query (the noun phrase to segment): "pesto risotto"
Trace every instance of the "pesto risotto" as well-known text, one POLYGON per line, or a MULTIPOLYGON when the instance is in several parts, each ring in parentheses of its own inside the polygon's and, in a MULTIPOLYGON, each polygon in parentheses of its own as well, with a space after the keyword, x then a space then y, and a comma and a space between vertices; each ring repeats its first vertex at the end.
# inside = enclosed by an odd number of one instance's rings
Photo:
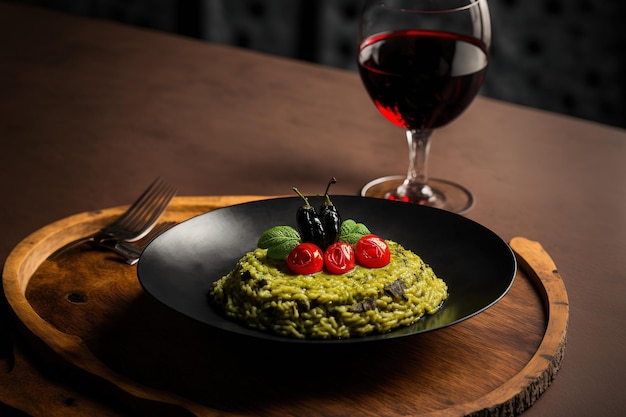
POLYGON ((378 268, 366 268, 360 265, 343 274, 331 274, 324 271, 308 275, 296 275, 289 271, 284 260, 272 259, 267 256, 267 249, 256 248, 240 259, 232 271, 212 284, 209 295, 211 304, 229 318, 243 323, 253 328, 288 337, 318 339, 335 339, 356 337, 376 333, 385 333, 398 327, 411 325, 425 315, 436 313, 447 297, 447 286, 419 256, 395 242, 387 240, 391 255, 390 262, 385 266, 378 268))

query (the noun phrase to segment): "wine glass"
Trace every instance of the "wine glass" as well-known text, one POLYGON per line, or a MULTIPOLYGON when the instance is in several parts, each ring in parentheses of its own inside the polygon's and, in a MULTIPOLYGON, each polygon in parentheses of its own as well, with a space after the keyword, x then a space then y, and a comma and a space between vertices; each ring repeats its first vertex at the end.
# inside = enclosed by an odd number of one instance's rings
POLYGON ((360 16, 358 62, 361 79, 368 93, 381 114, 390 122, 405 129, 409 148, 409 168, 406 176, 390 176, 372 180, 361 191, 361 195, 411 202, 440 208, 457 213, 466 213, 473 204, 472 194, 465 188, 450 181, 428 178, 427 163, 432 131, 452 121, 470 105, 482 85, 488 65, 488 51, 491 35, 490 19, 487 0, 367 0, 360 16))

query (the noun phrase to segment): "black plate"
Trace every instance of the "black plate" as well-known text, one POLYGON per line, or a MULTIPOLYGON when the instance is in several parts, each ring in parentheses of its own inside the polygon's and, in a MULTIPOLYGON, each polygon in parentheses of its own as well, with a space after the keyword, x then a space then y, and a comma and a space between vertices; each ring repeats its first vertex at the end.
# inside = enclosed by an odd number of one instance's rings
MULTIPOLYGON (((363 223, 374 233, 397 242, 421 256, 448 285, 449 297, 440 311, 434 315, 425 317, 413 325, 387 333, 342 340, 296 340, 251 329, 226 319, 211 308, 206 297, 211 283, 229 272, 243 255, 254 248, 261 233, 275 225, 295 225, 295 213, 302 201, 297 197, 266 200, 230 206, 197 216, 172 228, 156 239, 146 248, 138 265, 138 274, 141 285, 151 295, 174 310, 208 325, 231 332, 267 339, 288 342, 321 343, 350 343, 393 338, 412 335, 445 327, 460 322, 488 308, 504 296, 512 284, 517 266, 515 258, 509 246, 490 230, 462 216, 441 210, 407 203, 351 196, 334 196, 332 200, 344 219, 350 218, 363 223)), ((321 200, 312 196, 311 203, 317 206, 321 200)))

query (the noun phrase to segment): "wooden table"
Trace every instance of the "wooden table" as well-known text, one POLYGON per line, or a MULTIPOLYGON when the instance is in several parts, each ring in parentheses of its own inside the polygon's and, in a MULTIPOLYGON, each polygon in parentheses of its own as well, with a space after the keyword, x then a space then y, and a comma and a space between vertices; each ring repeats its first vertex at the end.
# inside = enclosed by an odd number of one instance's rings
MULTIPOLYGON (((331 174, 339 178, 335 193, 356 194, 362 184, 377 176, 404 173, 406 156, 403 133, 382 119, 369 101, 356 74, 172 36, 0 3, 0 183, 4 195, 0 209, 0 258, 5 259, 21 240, 39 228, 73 214, 127 204, 157 175, 177 185, 181 196, 226 195, 283 195, 295 184, 305 193, 318 193, 331 174)), ((474 194, 477 204, 466 216, 486 226, 506 240, 521 235, 540 242, 556 262, 569 296, 570 316, 565 360, 553 383, 523 416, 588 415, 624 415, 626 407, 622 401, 626 332, 623 325, 626 272, 626 166, 626 131, 479 97, 463 117, 437 132, 432 145, 431 175, 464 183, 474 194)), ((100 415, 124 415, 99 397, 97 389, 76 384, 74 379, 51 374, 16 329, 7 305, 2 305, 1 330, 2 350, 2 370, 12 377, 0 378, 0 397, 7 407, 21 408, 25 397, 34 416, 98 410, 100 415)))

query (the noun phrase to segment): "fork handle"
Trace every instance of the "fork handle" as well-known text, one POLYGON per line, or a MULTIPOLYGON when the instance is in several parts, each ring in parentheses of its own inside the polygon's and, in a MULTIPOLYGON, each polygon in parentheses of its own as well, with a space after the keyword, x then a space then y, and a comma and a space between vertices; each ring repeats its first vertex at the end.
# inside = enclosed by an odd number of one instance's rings
POLYGON ((133 265, 138 262, 141 254, 142 250, 124 242, 117 242, 112 247, 113 250, 120 255, 125 258, 125 262, 130 265, 133 265))
POLYGON ((48 260, 53 260, 63 253, 69 250, 74 247, 84 243, 91 242, 95 241, 95 235, 91 235, 93 236, 88 236, 80 238, 70 242, 58 249, 50 255, 49 254, 48 260))

